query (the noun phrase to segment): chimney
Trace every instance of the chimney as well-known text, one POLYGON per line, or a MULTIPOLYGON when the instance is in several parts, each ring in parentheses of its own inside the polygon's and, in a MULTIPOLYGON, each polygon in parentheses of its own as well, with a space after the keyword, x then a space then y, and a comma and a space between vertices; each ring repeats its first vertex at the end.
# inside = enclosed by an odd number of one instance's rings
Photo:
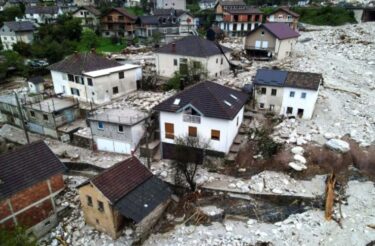
POLYGON ((172 52, 175 53, 176 51, 176 43, 172 43, 172 52))

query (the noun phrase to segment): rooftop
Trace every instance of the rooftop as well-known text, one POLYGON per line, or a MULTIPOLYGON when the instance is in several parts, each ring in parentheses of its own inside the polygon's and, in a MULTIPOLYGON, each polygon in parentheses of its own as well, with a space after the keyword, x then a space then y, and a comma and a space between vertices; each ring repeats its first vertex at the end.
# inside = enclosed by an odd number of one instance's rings
POLYGON ((50 113, 55 112, 61 111, 61 110, 75 106, 77 104, 74 100, 66 98, 49 98, 37 103, 36 103, 26 106, 26 107, 30 108, 44 112, 50 113))
POLYGON ((254 7, 247 6, 246 8, 242 9, 226 9, 226 11, 232 14, 262 14, 262 10, 261 12, 258 8, 252 8, 254 7))
POLYGON ((123 64, 119 64, 119 66, 108 68, 103 69, 89 72, 83 72, 83 74, 84 74, 91 77, 98 77, 111 74, 112 73, 130 70, 142 67, 139 65, 127 64, 121 65, 123 64))
MULTIPOLYGON (((170 43, 156 50, 155 53, 174 54, 186 56, 197 57, 208 57, 216 55, 222 54, 218 46, 213 42, 203 38, 196 36, 188 36, 172 43, 170 43)), ((224 46, 221 46, 224 53, 231 52, 232 50, 224 46)))
POLYGON ((33 23, 29 21, 10 21, 8 22, 4 22, 4 25, 8 27, 10 29, 15 32, 33 31, 35 30, 35 27, 33 23))
POLYGON ((280 11, 284 11, 290 15, 294 17, 299 17, 300 15, 296 13, 295 12, 290 10, 289 7, 286 6, 282 6, 278 8, 274 11, 269 14, 270 15, 276 12, 282 10, 280 11))
POLYGON ((235 117, 246 102, 248 98, 248 95, 244 93, 219 84, 210 81, 206 81, 194 85, 169 98, 153 108, 154 110, 168 112, 181 112, 186 106, 190 105, 192 106, 206 117, 225 119, 231 120, 235 117))
POLYGON ((9 152, 0 156, 0 200, 4 199, 11 196, 40 182, 44 181, 57 174, 62 174, 66 169, 65 167, 55 155, 43 141, 38 141, 18 148, 14 151, 9 152))
POLYGON ((48 14, 53 15, 58 13, 59 9, 57 6, 26 6, 25 10, 25 14, 48 14))
POLYGON ((83 9, 86 10, 96 16, 100 16, 101 14, 101 12, 93 6, 82 6, 78 8, 74 13, 75 13, 83 9))
POLYGON ((299 33, 295 31, 286 24, 284 23, 279 23, 274 22, 270 23, 265 23, 259 26, 253 30, 248 33, 248 35, 250 35, 260 28, 264 28, 265 29, 278 39, 281 40, 293 38, 297 38, 301 35, 299 33))
POLYGON ((284 83, 287 77, 288 73, 287 71, 276 70, 264 69, 258 69, 254 80, 254 84, 260 85, 264 85, 280 87, 284 86, 284 83))
POLYGON ((146 119, 148 116, 147 114, 140 111, 128 108, 123 108, 125 109, 107 109, 102 112, 97 112, 99 111, 94 112, 90 117, 89 115, 89 120, 100 121, 114 123, 118 123, 123 125, 127 125, 131 126, 140 122, 146 119))

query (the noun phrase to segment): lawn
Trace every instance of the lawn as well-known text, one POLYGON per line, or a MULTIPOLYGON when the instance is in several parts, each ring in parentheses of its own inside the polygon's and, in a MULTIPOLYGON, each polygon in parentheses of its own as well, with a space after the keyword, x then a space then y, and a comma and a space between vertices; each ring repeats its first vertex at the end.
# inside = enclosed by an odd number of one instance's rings
MULTIPOLYGON (((110 38, 100 37, 98 37, 98 43, 96 49, 99 52, 109 52, 114 53, 121 52, 127 46, 124 44, 113 44, 110 38)), ((80 52, 89 51, 89 50, 82 42, 78 44, 78 49, 80 52)))

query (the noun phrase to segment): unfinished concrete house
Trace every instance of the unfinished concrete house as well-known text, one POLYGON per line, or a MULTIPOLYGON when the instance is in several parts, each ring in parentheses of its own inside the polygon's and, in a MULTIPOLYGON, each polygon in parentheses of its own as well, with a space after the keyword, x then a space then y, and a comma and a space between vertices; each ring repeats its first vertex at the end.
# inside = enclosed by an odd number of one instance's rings
POLYGON ((163 213, 170 200, 171 191, 165 183, 156 177, 135 157, 131 158, 116 164, 92 179, 82 184, 78 187, 81 204, 86 223, 98 230, 108 234, 115 239, 120 235, 124 226, 131 227, 135 229, 136 236, 141 237, 148 232, 150 228, 154 225, 163 213))
POLYGON ((95 145, 95 149, 102 151, 114 152, 124 154, 130 154, 137 148, 140 141, 145 133, 145 121, 147 117, 147 114, 140 111, 127 108, 128 109, 106 109, 101 112, 93 112, 88 118, 93 138, 95 145))
POLYGON ((25 227, 29 231, 34 233, 38 238, 57 225, 57 208, 55 202, 55 196, 64 189, 63 173, 65 172, 66 168, 43 141, 39 141, 24 146, 0 156, 0 227, 7 229, 12 229, 18 226, 25 227))

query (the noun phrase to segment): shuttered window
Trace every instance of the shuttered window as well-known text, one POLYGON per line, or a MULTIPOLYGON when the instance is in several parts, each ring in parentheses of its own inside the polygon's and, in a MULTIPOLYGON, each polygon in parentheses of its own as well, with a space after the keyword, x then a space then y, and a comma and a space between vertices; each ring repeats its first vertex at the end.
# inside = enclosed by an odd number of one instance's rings
POLYGON ((220 131, 218 130, 211 130, 211 139, 214 140, 220 140, 220 131))
POLYGON ((165 138, 174 139, 174 124, 170 123, 165 123, 165 138))
POLYGON ((197 127, 189 127, 188 130, 189 137, 197 137, 197 127))

